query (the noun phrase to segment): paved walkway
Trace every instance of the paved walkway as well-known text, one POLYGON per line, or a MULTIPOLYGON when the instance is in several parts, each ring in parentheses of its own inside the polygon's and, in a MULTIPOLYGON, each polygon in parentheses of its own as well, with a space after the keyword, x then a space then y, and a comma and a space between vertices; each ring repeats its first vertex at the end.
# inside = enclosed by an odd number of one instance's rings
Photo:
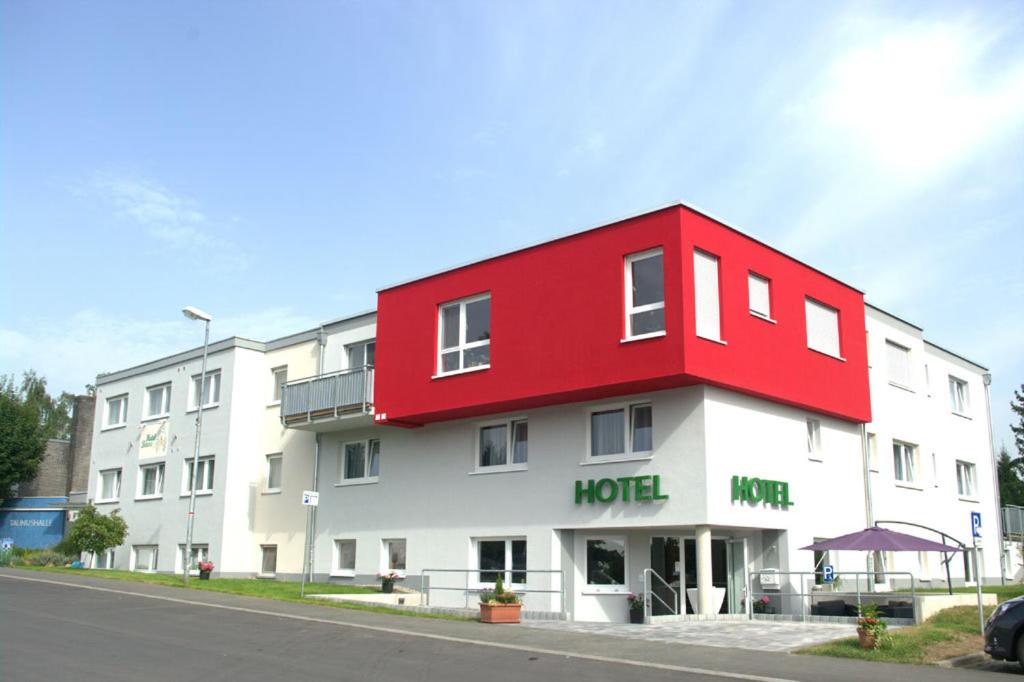
POLYGON ((524 621, 524 626, 541 629, 628 638, 637 640, 777 652, 785 652, 843 637, 856 636, 856 626, 821 623, 806 623, 755 621, 684 621, 642 625, 599 623, 571 623, 552 621, 524 621))

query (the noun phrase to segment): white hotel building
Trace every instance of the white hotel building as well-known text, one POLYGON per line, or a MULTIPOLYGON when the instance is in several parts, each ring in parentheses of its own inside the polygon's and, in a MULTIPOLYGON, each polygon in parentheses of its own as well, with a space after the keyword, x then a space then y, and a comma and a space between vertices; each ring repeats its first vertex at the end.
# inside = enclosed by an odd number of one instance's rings
MULTIPOLYGON (((525 594, 527 609, 555 611, 575 620, 626 620, 626 593, 641 591, 646 568, 691 599, 681 599, 688 613, 743 612, 745 589, 762 592, 760 571, 811 572, 818 560, 844 571, 864 571, 868 563, 859 552, 817 556, 799 547, 886 520, 920 524, 972 545, 971 512, 982 514, 979 560, 984 581, 998 581, 1003 569, 985 368, 924 339, 922 329, 864 303, 862 293, 686 206, 676 205, 381 290, 376 310, 265 343, 235 337, 210 345, 208 390, 198 390, 202 348, 99 377, 89 497, 103 510, 118 509, 130 526, 125 545, 96 560, 102 568, 181 572, 197 403, 204 400, 194 557, 212 560, 221 576, 297 579, 303 570, 308 523, 301 491, 319 491, 312 546, 313 580, 373 583, 379 571, 396 570, 412 590, 429 583, 431 604, 463 606, 500 571, 525 594)), ((876 569, 910 573, 918 586, 945 586, 941 554, 884 555, 876 569)), ((949 566, 954 585, 975 580, 969 562, 957 557, 949 566)), ((922 528, 890 527, 939 540, 922 528)))

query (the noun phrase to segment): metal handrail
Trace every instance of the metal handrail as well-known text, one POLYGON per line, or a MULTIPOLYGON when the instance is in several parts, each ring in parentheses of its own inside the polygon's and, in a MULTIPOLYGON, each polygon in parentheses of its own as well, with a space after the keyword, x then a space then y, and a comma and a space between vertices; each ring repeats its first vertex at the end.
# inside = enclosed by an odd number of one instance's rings
MULTIPOLYGON (((747 616, 752 619, 754 614, 752 606, 756 596, 777 596, 781 598, 799 598, 800 602, 801 618, 806 621, 808 615, 807 610, 808 596, 813 609, 814 597, 823 595, 820 591, 807 591, 807 576, 813 580, 815 576, 825 574, 820 571, 780 571, 769 569, 748 572, 751 588, 748 592, 747 616), (799 591, 786 591, 782 581, 777 589, 766 590, 763 586, 759 592, 752 589, 754 577, 763 575, 782 576, 798 576, 799 591)), ((823 593, 836 596, 855 595, 858 612, 860 611, 864 594, 891 596, 906 594, 903 590, 880 592, 861 590, 859 576, 866 576, 865 585, 871 586, 875 575, 894 576, 906 576, 910 582, 910 601, 914 606, 917 592, 916 579, 911 572, 899 572, 837 571, 833 575, 841 581, 843 576, 854 576, 855 592, 834 591, 823 593)), ((792 588, 792 581, 785 581, 792 588)))
POLYGON ((501 573, 510 577, 513 574, 531 573, 558 574, 559 578, 559 589, 542 589, 518 588, 512 591, 517 593, 528 594, 559 594, 560 613, 565 614, 566 610, 565 591, 565 578, 564 571, 560 569, 520 569, 490 570, 478 568, 464 569, 451 569, 425 568, 420 570, 420 589, 424 598, 424 606, 430 606, 430 590, 461 591, 465 593, 465 607, 469 609, 469 598, 471 593, 488 592, 489 588, 470 585, 470 575, 482 573, 501 573), (465 585, 461 587, 432 586, 426 579, 428 573, 461 573, 465 575, 465 585))
POLYGON ((644 589, 644 619, 645 623, 649 623, 652 616, 653 606, 651 598, 656 598, 663 606, 671 611, 673 615, 679 615, 680 596, 678 592, 653 569, 649 568, 645 568, 642 573, 644 589), (654 576, 662 584, 672 592, 673 598, 673 603, 671 606, 652 590, 650 576, 654 576))
POLYGON ((286 426, 311 422, 316 418, 337 418, 344 413, 353 412, 369 413, 372 409, 374 365, 356 367, 290 381, 282 385, 280 408, 280 419, 286 426))
POLYGON ((317 375, 313 375, 297 379, 290 380, 281 385, 286 387, 307 382, 318 379, 324 379, 339 375, 351 374, 369 369, 373 369, 375 366, 370 364, 346 369, 329 372, 317 375))

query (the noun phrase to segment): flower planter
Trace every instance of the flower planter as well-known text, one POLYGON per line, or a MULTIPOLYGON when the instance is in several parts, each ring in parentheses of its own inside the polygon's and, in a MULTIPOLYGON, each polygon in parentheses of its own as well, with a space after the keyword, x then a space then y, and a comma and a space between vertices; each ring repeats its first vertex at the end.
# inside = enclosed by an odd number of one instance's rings
POLYGON ((631 608, 629 612, 629 622, 632 624, 644 624, 644 610, 641 606, 641 608, 631 608))
POLYGON ((394 581, 384 581, 381 585, 381 592, 384 593, 389 594, 393 593, 394 589, 394 581))
POLYGON ((857 630, 860 648, 867 649, 872 649, 876 648, 877 642, 876 637, 876 633, 859 628, 857 630))
POLYGON ((209 580, 210 578, 211 572, 209 571, 200 571, 199 574, 199 579, 202 580, 209 580))
POLYGON ((484 623, 520 623, 520 618, 521 604, 480 603, 480 620, 484 623))

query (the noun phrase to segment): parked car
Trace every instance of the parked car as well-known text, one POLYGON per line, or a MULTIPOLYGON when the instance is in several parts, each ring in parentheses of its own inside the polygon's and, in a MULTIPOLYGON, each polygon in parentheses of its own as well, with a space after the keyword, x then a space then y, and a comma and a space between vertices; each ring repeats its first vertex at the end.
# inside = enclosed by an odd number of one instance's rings
POLYGON ((1024 595, 999 604, 986 623, 984 632, 985 638, 985 652, 995 659, 1017 661, 1024 668, 1024 635, 1024 595))

